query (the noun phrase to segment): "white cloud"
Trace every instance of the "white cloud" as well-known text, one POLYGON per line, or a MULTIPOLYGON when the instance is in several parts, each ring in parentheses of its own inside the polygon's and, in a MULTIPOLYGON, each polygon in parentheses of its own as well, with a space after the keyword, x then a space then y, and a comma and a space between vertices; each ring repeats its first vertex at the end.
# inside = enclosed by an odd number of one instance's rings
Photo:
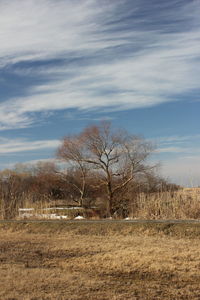
POLYGON ((189 149, 187 149, 180 147, 162 147, 164 148, 160 148, 156 149, 156 152, 161 153, 179 153, 187 151, 189 151, 189 149))
POLYGON ((55 149, 59 146, 60 142, 59 140, 47 140, 31 141, 23 139, 14 139, 0 138, 0 153, 3 154, 7 154, 20 152, 24 152, 36 150, 47 149, 55 149))
POLYGON ((155 139, 158 143, 163 144, 177 143, 181 143, 189 141, 197 141, 199 140, 200 142, 200 134, 195 134, 193 135, 177 135, 161 137, 155 139))
POLYGON ((156 142, 157 147, 155 152, 158 153, 183 153, 192 154, 199 153, 200 155, 200 134, 196 134, 192 135, 178 135, 162 137, 151 139, 155 144, 156 142))
MULTIPOLYGON (((95 20, 98 15, 102 13, 106 6, 102 7, 94 0, 83 0, 77 1, 65 0, 43 0, 39 1, 35 0, 14 0, 9 2, 5 1, 0 1, 0 34, 2 42, 1 45, 0 56, 8 61, 15 62, 28 59, 54 57, 67 51, 99 49, 111 44, 99 42, 95 35, 91 34, 96 30, 98 25, 95 20)), ((115 6, 115 4, 107 4, 106 8, 107 13, 115 6)), ((112 43, 114 45, 119 43, 112 43)))
MULTIPOLYGON (((199 88, 200 75, 199 71, 200 35, 200 23, 199 18, 200 6, 198 1, 194 1, 178 10, 170 11, 169 19, 172 23, 177 20, 190 18, 189 30, 183 30, 177 23, 177 31, 168 33, 160 26, 150 30, 143 25, 143 19, 133 21, 130 28, 120 31, 116 29, 116 20, 115 11, 125 1, 104 1, 100 2, 96 0, 64 1, 43 0, 39 1, 33 0, 0 1, 0 66, 28 60, 63 58, 84 58, 93 57, 95 62, 82 65, 44 67, 18 68, 15 72, 28 75, 33 74, 40 76, 51 76, 51 80, 43 85, 31 86, 25 96, 3 102, 0 106, 0 130, 30 126, 34 122, 36 117, 33 113, 66 109, 70 108, 85 109, 105 108, 110 109, 124 109, 150 106, 169 101, 175 100, 177 96, 187 93, 199 88), (101 56, 102 51, 108 51, 111 59, 104 60, 101 56), (127 55, 123 54, 124 46, 129 47, 127 55), (121 51, 117 56, 116 51, 122 47, 121 51)), ((136 1, 132 4, 133 10, 137 11, 140 2, 136 1)), ((118 13, 121 18, 125 12, 118 13)), ((167 15, 161 16, 166 18, 169 11, 165 10, 167 15)))

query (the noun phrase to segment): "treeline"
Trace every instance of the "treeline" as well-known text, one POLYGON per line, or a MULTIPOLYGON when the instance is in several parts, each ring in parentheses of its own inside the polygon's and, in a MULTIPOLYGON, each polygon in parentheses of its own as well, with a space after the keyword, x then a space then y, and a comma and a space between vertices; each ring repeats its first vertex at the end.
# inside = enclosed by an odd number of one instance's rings
POLYGON ((29 207, 35 205, 41 206, 52 203, 55 205, 74 205, 86 208, 95 208, 100 217, 116 216, 123 217, 128 216, 133 209, 137 209, 137 203, 138 195, 148 195, 154 193, 170 191, 172 193, 177 190, 179 186, 172 184, 161 178, 156 174, 156 167, 149 163, 148 158, 154 149, 150 143, 141 137, 131 135, 124 131, 113 129, 110 123, 104 122, 97 126, 90 126, 85 129, 78 135, 64 137, 57 151, 57 161, 40 162, 36 164, 17 164, 13 170, 4 170, 0 172, 1 213, 1 217, 5 219, 13 218, 17 215, 19 207, 29 207))
MULTIPOLYGON (((82 185, 82 178, 79 171, 69 167, 66 172, 52 162, 39 162, 37 165, 19 164, 12 170, 4 170, 0 172, 1 214, 1 219, 6 219, 15 218, 18 213, 18 209, 24 207, 44 207, 53 205, 80 206, 80 192, 78 186, 82 185)), ((159 192, 169 191, 172 193, 180 187, 170 183, 152 173, 138 179, 122 189, 113 197, 113 210, 115 214, 120 217, 124 217, 129 215, 130 208, 136 203, 136 199, 139 194, 143 193, 147 195, 159 192)), ((99 213, 101 218, 108 216, 108 203, 106 187, 101 185, 101 181, 98 177, 95 171, 90 170, 88 174, 84 197, 82 200, 81 206, 85 208, 95 207, 99 213)), ((117 179, 115 185, 118 184, 117 179)))

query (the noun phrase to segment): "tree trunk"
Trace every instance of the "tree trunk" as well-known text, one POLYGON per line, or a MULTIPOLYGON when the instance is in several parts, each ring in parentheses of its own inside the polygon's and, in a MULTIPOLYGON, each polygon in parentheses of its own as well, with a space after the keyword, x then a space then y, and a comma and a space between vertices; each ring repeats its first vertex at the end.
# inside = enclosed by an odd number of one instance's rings
POLYGON ((109 182, 107 183, 108 197, 108 216, 111 217, 112 217, 113 213, 114 213, 113 208, 113 193, 112 189, 111 182, 109 182))

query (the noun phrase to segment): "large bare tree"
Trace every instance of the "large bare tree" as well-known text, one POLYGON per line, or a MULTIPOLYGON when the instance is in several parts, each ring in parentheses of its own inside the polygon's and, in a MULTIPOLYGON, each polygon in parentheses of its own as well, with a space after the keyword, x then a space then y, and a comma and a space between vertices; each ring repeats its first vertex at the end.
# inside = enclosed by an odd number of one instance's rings
POLYGON ((59 156, 68 161, 71 161, 77 164, 82 172, 82 192, 84 189, 87 172, 85 171, 92 167, 94 171, 98 173, 100 184, 106 186, 108 202, 108 213, 111 217, 114 213, 113 204, 113 200, 118 191, 124 188, 135 178, 136 174, 146 172, 150 167, 145 163, 152 150, 152 145, 139 136, 134 136, 129 134, 125 131, 119 130, 113 130, 109 122, 102 122, 98 125, 90 126, 85 129, 78 136, 72 137, 65 137, 62 142, 62 144, 58 150, 59 156))

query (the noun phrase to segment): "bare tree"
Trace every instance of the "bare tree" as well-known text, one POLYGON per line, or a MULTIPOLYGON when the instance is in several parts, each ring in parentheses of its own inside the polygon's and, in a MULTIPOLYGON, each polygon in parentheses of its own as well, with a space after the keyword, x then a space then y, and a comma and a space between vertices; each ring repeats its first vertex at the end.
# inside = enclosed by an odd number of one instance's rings
POLYGON ((113 207, 113 199, 115 194, 127 186, 134 178, 137 174, 146 172, 150 167, 144 164, 152 149, 152 145, 141 137, 129 135, 126 131, 118 130, 112 130, 110 122, 103 122, 98 126, 91 126, 85 129, 81 135, 81 138, 84 142, 86 150, 85 154, 84 161, 90 164, 95 168, 101 171, 101 178, 102 184, 106 185, 108 198, 109 210, 110 215, 114 214, 113 207))
POLYGON ((58 150, 59 156, 69 161, 70 160, 77 164, 82 172, 83 183, 82 191, 84 191, 88 166, 92 167, 94 171, 98 172, 100 184, 106 186, 108 202, 108 212, 111 217, 114 213, 113 204, 114 195, 119 191, 126 187, 134 178, 139 173, 146 172, 150 167, 144 163, 152 151, 152 145, 141 137, 129 135, 126 131, 118 130, 112 130, 110 122, 103 122, 99 125, 89 126, 78 136, 64 138, 61 146, 58 150))
POLYGON ((57 153, 57 157, 67 162, 68 164, 68 170, 70 167, 70 176, 65 175, 65 180, 67 179, 70 184, 78 190, 80 196, 78 202, 79 205, 82 206, 86 191, 86 178, 88 170, 87 164, 84 160, 84 149, 83 151, 84 146, 82 143, 82 139, 80 139, 80 136, 68 136, 63 138, 61 146, 58 148, 57 153), (71 178, 71 177, 72 172, 77 177, 75 178, 71 178))

